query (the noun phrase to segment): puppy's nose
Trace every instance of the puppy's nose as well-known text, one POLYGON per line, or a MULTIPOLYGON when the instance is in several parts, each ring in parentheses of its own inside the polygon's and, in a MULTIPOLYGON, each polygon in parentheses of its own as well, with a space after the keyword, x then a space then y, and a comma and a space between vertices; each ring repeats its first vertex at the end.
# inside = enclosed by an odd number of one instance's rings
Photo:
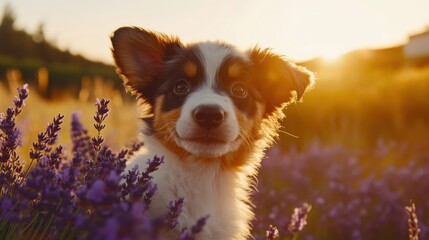
POLYGON ((193 110, 193 115, 194 121, 201 127, 209 129, 214 128, 220 125, 225 119, 225 112, 220 106, 216 105, 202 105, 193 110))

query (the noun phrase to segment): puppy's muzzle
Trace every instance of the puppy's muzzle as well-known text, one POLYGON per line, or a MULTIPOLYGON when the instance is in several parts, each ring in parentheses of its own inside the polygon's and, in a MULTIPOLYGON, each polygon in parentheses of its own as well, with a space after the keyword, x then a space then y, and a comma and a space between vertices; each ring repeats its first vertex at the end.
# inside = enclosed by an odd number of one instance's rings
POLYGON ((217 127, 224 122, 226 117, 226 113, 220 106, 216 105, 200 105, 193 110, 193 118, 194 120, 200 127, 208 129, 212 129, 217 127))

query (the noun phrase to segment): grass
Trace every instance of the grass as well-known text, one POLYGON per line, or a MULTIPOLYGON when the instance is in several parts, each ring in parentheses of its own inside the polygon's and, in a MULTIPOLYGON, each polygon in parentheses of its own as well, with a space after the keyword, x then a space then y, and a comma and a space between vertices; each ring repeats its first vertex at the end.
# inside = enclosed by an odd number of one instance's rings
MULTIPOLYGON (((63 144, 66 149, 70 149, 71 144, 70 135, 70 130, 71 114, 74 112, 79 112, 82 123, 86 126, 93 126, 93 117, 95 110, 94 105, 96 99, 90 99, 87 101, 79 101, 78 99, 68 98, 55 101, 51 101, 44 99, 37 95, 34 86, 29 86, 30 94, 27 101, 31 103, 19 117, 18 126, 22 133, 22 139, 20 153, 28 153, 33 142, 37 141, 37 134, 43 131, 48 123, 51 122, 54 117, 60 113, 65 115, 63 129, 59 135, 59 141, 63 144)), ((130 143, 136 139, 138 131, 138 116, 136 104, 131 102, 124 102, 118 101, 119 105, 112 102, 111 106, 112 112, 111 116, 106 121, 106 125, 105 134, 106 142, 112 149, 117 150, 122 146, 130 143)), ((0 101, 0 109, 5 109, 10 105, 10 101, 16 93, 10 91, 4 86, 0 84, 0 94, 2 97, 2 101, 0 101)), ((88 128, 90 134, 95 136, 95 129, 88 128)))
POLYGON ((348 147, 352 150, 361 149, 367 149, 375 146, 380 139, 389 140, 400 140, 412 143, 424 140, 428 129, 429 112, 426 99, 429 92, 429 68, 405 68, 392 71, 374 70, 367 72, 352 71, 339 74, 331 73, 340 70, 325 69, 319 72, 319 80, 315 88, 305 96, 302 103, 290 106, 286 113, 287 117, 284 123, 284 130, 300 137, 297 141, 283 134, 281 144, 285 148, 295 145, 301 149, 305 149, 315 138, 326 144, 339 143, 348 147))

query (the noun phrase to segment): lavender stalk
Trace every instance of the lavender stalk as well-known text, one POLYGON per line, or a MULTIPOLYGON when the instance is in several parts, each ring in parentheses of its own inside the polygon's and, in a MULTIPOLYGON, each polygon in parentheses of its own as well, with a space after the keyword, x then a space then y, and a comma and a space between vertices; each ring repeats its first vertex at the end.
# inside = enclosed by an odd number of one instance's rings
POLYGON ((92 138, 92 142, 97 155, 95 159, 96 161, 97 159, 98 153, 101 149, 101 145, 104 141, 104 139, 101 135, 101 131, 105 128, 105 124, 103 124, 103 122, 107 117, 110 110, 109 111, 108 105, 110 102, 110 100, 107 100, 103 98, 101 100, 97 98, 96 103, 97 110, 94 119, 97 122, 93 125, 97 131, 97 136, 92 138))
POLYGON ((278 237, 279 237, 278 229, 275 227, 271 225, 270 225, 268 230, 266 232, 266 236, 265 234, 266 240, 273 240, 278 237))
POLYGON ((418 219, 416 213, 416 209, 415 204, 411 201, 410 200, 410 205, 405 207, 406 212, 408 217, 408 223, 409 239, 412 240, 417 240, 419 239, 419 235, 421 231, 421 230, 418 225, 418 219))
POLYGON ((299 232, 301 232, 307 223, 306 219, 308 214, 312 207, 312 206, 307 203, 304 203, 301 207, 297 208, 294 209, 294 213, 292 215, 290 223, 288 227, 288 231, 293 235, 293 240, 297 239, 299 232))

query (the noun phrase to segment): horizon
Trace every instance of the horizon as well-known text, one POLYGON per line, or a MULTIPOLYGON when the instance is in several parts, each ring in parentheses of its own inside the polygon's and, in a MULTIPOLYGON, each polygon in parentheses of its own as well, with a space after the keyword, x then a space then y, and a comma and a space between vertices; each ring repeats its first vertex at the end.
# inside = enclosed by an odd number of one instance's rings
POLYGON ((34 33, 39 25, 43 23, 46 39, 62 49, 95 61, 112 64, 109 35, 119 27, 132 25, 178 37, 185 43, 209 40, 213 41, 220 40, 230 43, 241 49, 246 49, 257 45, 263 48, 269 48, 278 53, 296 61, 304 61, 319 57, 333 59, 352 50, 384 48, 405 44, 410 36, 427 30, 429 25, 429 15, 423 10, 429 8, 429 2, 422 0, 415 0, 411 3, 401 0, 392 2, 386 0, 374 2, 367 0, 358 1, 354 0, 329 0, 322 3, 313 0, 299 1, 290 1, 274 0, 262 3, 255 0, 242 0, 231 2, 218 2, 211 0, 204 2, 189 0, 179 2, 153 1, 131 1, 126 5, 114 2, 103 2, 99 0, 88 2, 54 2, 47 0, 42 0, 35 4, 29 0, 0 1, 0 7, 3 14, 5 6, 9 5, 15 14, 17 28, 34 33), (329 5, 335 5, 340 11, 333 10, 329 5))

